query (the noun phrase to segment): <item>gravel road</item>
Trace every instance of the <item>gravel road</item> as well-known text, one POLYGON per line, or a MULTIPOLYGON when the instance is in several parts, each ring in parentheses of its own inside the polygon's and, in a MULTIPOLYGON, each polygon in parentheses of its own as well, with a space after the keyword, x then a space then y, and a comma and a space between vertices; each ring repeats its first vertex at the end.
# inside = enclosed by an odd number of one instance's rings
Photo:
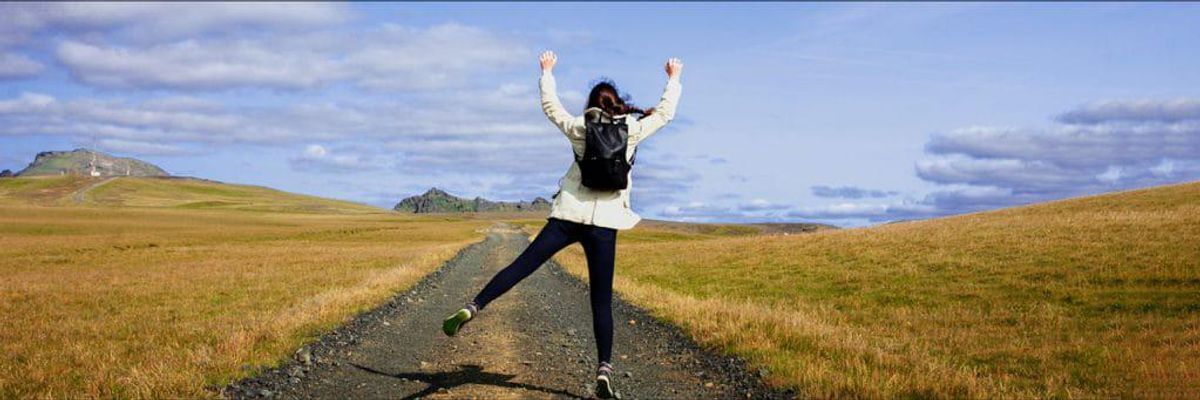
MULTIPOLYGON (((596 362, 586 284, 568 274, 551 261, 485 310, 454 338, 444 336, 440 330, 441 319, 461 306, 529 243, 525 234, 511 226, 497 225, 488 231, 486 239, 461 251, 455 258, 409 290, 297 351, 294 358, 281 366, 221 389, 228 398, 487 398, 589 398, 596 362)), ((625 399, 792 398, 792 394, 767 388, 738 359, 703 350, 673 327, 657 321, 617 297, 614 302, 615 336, 614 342, 615 386, 625 399)))

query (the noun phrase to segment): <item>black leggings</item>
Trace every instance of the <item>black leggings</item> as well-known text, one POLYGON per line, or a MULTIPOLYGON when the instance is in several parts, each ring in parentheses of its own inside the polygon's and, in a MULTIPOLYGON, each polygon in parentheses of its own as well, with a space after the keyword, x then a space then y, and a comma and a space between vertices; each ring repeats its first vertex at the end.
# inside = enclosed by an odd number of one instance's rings
POLYGON ((482 310, 489 303, 506 292, 537 269, 558 251, 577 241, 581 243, 587 259, 590 287, 590 299, 593 318, 593 326, 600 362, 611 362, 613 326, 611 307, 615 250, 617 231, 613 229, 582 224, 558 219, 550 218, 542 230, 526 249, 508 266, 495 275, 474 299, 475 304, 482 310))

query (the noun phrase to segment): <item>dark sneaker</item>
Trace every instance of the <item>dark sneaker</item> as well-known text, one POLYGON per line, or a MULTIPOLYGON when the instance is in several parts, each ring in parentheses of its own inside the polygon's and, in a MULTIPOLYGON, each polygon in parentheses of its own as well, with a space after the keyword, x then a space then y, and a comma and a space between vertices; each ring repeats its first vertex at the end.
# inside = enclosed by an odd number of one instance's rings
POLYGON ((603 361, 598 368, 597 373, 595 389, 595 397, 602 399, 621 399, 620 395, 615 389, 612 382, 613 368, 611 364, 603 361))
POLYGON ((448 336, 454 336, 461 330, 463 326, 475 316, 477 308, 469 304, 468 306, 459 310, 445 319, 442 328, 444 333, 448 336))

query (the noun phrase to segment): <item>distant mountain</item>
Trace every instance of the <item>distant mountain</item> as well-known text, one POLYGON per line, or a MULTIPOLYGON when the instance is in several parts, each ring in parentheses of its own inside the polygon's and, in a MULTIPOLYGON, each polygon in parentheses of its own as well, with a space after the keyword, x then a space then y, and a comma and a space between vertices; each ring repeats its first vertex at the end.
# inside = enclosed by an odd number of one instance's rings
POLYGON ((14 175, 19 176, 75 175, 90 176, 170 176, 166 171, 152 164, 137 159, 116 157, 102 152, 82 148, 71 151, 48 151, 37 154, 34 161, 25 168, 14 175))
POLYGON ((502 212, 525 211, 549 211, 552 203, 541 197, 536 198, 531 202, 520 201, 516 202, 489 201, 480 197, 473 199, 461 198, 450 194, 437 188, 432 188, 423 194, 406 198, 401 201, 393 208, 397 211, 415 213, 471 212, 502 212))

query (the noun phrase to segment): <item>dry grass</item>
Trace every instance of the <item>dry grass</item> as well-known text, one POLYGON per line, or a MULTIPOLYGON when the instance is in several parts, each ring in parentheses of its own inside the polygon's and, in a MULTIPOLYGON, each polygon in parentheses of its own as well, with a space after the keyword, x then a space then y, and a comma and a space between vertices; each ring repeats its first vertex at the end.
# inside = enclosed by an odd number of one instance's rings
POLYGON ((15 205, 72 206, 139 207, 256 211, 302 213, 382 213, 388 210, 362 204, 284 192, 264 187, 232 184, 188 178, 134 177, 92 178, 77 175, 0 178, 0 203, 15 205))
POLYGON ((284 192, 259 186, 237 185, 190 179, 116 178, 87 192, 83 199, 85 204, 143 207, 170 207, 190 209, 230 209, 254 211, 271 211, 317 213, 377 213, 385 210, 361 204, 284 192))
MULTIPOLYGON (((1171 397, 1192 399, 1200 395, 1200 182, 935 220, 794 236, 718 237, 641 229, 622 234, 618 248, 617 289, 625 298, 682 327, 703 344, 741 355, 769 374, 768 381, 814 397, 1019 398, 1171 397)), ((577 245, 558 258, 572 273, 587 275, 581 251, 577 245)))
POLYGON ((10 204, 53 205, 69 198, 72 193, 83 189, 99 181, 98 179, 76 175, 68 175, 66 176, 51 176, 8 178, 0 179, 0 202, 10 204))
POLYGON ((41 207, 12 204, 20 197, 53 200, 79 186, 59 187, 30 180, 37 190, 20 192, 6 185, 9 204, 0 206, 0 342, 4 357, 0 362, 0 398, 125 397, 215 397, 214 387, 280 361, 306 341, 417 281, 463 246, 481 237, 476 231, 491 222, 446 216, 420 217, 391 214, 349 215, 293 214, 217 210, 90 207, 41 207))

